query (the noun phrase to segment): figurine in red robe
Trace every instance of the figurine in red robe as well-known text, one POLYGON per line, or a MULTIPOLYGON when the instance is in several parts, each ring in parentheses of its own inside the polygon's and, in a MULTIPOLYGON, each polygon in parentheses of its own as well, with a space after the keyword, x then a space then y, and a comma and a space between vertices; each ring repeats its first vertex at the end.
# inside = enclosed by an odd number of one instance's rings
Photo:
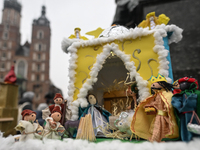
POLYGON ((48 106, 46 109, 42 110, 43 116, 42 114, 43 119, 45 119, 51 115, 54 108, 58 108, 61 112, 63 114, 64 114, 61 118, 60 123, 62 123, 62 117, 65 117, 65 120, 70 120, 71 116, 71 109, 70 111, 67 107, 65 108, 64 107, 65 104, 64 103, 63 104, 64 100, 61 94, 60 93, 56 93, 55 97, 54 98, 54 102, 55 104, 48 106), (65 110, 65 111, 64 113, 64 108, 65 110))

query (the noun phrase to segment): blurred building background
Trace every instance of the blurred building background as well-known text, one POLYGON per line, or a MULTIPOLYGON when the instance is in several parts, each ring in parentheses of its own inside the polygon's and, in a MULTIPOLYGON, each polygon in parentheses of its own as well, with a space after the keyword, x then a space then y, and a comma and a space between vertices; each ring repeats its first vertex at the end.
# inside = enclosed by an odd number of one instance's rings
POLYGON ((44 102, 44 98, 47 93, 52 93, 53 96, 57 92, 62 93, 62 91, 56 87, 51 82, 49 78, 50 49, 51 32, 50 23, 46 16, 46 7, 42 6, 41 14, 38 18, 33 20, 32 27, 32 33, 31 42, 27 41, 22 45, 21 44, 20 24, 21 16, 21 11, 22 7, 20 3, 16 0, 4 0, 4 6, 2 12, 2 20, 0 26, 0 81, 3 82, 5 76, 10 69, 14 60, 15 62, 15 71, 17 78, 17 83, 19 86, 19 100, 25 91, 34 91, 35 95, 33 103, 36 107, 39 103, 44 102))
POLYGON ((170 50, 174 80, 175 80, 184 76, 191 76, 196 78, 200 83, 200 58, 199 60, 200 54, 200 23, 199 19, 200 9, 200 0, 115 0, 117 6, 116 11, 113 22, 112 24, 123 25, 129 28, 137 26, 140 22, 146 18, 147 13, 155 11, 156 15, 158 16, 163 13, 170 18, 169 24, 174 24, 183 29, 183 39, 177 44, 170 44, 170 50))

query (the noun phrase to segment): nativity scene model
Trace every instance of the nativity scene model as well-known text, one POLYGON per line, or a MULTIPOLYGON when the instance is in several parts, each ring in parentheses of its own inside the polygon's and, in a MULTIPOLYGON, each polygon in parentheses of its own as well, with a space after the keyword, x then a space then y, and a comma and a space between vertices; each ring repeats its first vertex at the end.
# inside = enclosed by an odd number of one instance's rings
MULTIPOLYGON (((81 28, 75 28, 74 33, 67 38, 64 38, 62 42, 62 50, 70 56, 69 63, 69 75, 68 92, 68 96, 65 101, 61 94, 57 93, 54 98, 55 103, 42 111, 45 122, 39 136, 39 140, 47 139, 62 140, 66 138, 81 139, 87 140, 92 142, 100 138, 108 139, 135 140, 147 140, 151 142, 174 141, 190 141, 195 137, 199 137, 200 131, 200 108, 200 95, 198 89, 198 81, 192 77, 182 77, 174 82, 170 54, 170 49, 169 44, 174 43, 178 43, 182 38, 182 29, 174 25, 167 25, 170 19, 163 14, 156 17, 154 11, 146 15, 146 20, 142 21, 136 28, 128 28, 118 25, 114 25, 106 29, 98 28, 85 34, 90 35, 94 35, 93 40, 80 35, 81 28)), ((24 137, 26 127, 22 125, 15 128, 21 132, 24 137)), ((35 139, 37 131, 34 129, 31 133, 32 137, 30 137, 35 139)), ((29 123, 32 127, 35 116, 29 123)), ((27 115, 36 114, 32 112, 27 115)))
MULTIPOLYGON (((166 25, 161 22, 152 29, 147 26, 145 28, 139 27, 128 29, 122 26, 114 25, 105 30, 96 38, 90 40, 74 39, 63 39, 62 46, 63 50, 70 55, 69 66, 69 73, 68 96, 69 106, 72 111, 72 120, 78 120, 78 106, 87 107, 88 103, 86 97, 91 90, 96 95, 99 104, 105 107, 106 109, 111 110, 111 101, 107 100, 112 98, 116 93, 119 98, 126 96, 126 88, 135 82, 137 83, 138 93, 138 97, 137 101, 139 102, 145 99, 151 94, 150 87, 150 80, 151 76, 157 76, 159 73, 164 76, 169 83, 173 83, 172 67, 171 65, 169 45, 174 42, 176 43, 180 41, 182 37, 182 29, 174 25, 166 25), (120 82, 126 80, 127 76, 129 76, 126 82, 120 82), (125 87, 123 83, 127 84, 125 87)), ((155 18, 155 13, 151 13, 146 16, 155 18)), ((169 20, 169 18, 162 14, 162 19, 169 20)))

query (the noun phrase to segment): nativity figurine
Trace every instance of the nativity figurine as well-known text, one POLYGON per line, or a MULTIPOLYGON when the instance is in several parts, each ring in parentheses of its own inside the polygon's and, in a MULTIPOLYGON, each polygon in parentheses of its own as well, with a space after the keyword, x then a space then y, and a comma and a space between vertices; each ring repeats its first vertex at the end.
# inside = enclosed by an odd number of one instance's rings
POLYGON ((46 122, 46 126, 45 124, 43 138, 54 139, 61 139, 61 137, 64 133, 65 132, 65 128, 61 125, 59 121, 61 120, 62 112, 61 112, 59 107, 57 105, 52 111, 51 117, 47 117, 45 120, 46 122))
POLYGON ((28 109, 24 109, 26 110, 22 111, 21 116, 22 114, 22 121, 21 119, 19 123, 15 128, 16 130, 21 132, 21 137, 20 135, 19 141, 25 141, 29 139, 42 139, 43 129, 43 127, 38 124, 40 123, 36 123, 34 122, 36 119, 36 112, 33 111, 28 109))
POLYGON ((193 113, 196 113, 199 118, 200 116, 200 91, 196 89, 198 89, 198 83, 196 79, 191 77, 184 77, 180 79, 179 78, 178 83, 180 87, 180 92, 173 95, 172 99, 172 103, 173 107, 175 107, 179 122, 180 126, 180 136, 182 141, 188 141, 192 140, 193 137, 197 135, 189 131, 188 131, 187 127, 188 123, 198 124, 197 120, 193 119, 192 120, 193 113))
POLYGON ((133 118, 131 125, 131 129, 133 133, 137 136, 148 140, 152 142, 154 141, 161 142, 162 140, 169 139, 176 139, 179 137, 178 126, 176 122, 176 118, 175 117, 173 108, 171 104, 172 95, 173 95, 171 91, 172 89, 172 85, 167 82, 165 78, 165 77, 160 74, 159 73, 157 77, 152 76, 150 79, 151 83, 151 89, 153 90, 154 94, 153 94, 144 100, 140 102, 140 103, 136 109, 133 118))

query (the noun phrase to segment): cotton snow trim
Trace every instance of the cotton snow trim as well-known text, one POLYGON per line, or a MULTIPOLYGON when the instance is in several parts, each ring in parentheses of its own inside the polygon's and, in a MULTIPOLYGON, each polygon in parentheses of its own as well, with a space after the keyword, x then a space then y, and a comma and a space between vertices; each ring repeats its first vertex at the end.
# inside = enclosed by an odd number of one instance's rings
POLYGON ((175 25, 171 24, 173 25, 167 25, 161 24, 163 25, 157 25, 155 29, 163 29, 167 32, 172 32, 172 34, 170 38, 169 39, 169 44, 173 43, 173 42, 177 43, 182 39, 182 35, 183 29, 180 28, 175 25))
POLYGON ((13 136, 5 137, 0 136, 0 150, 49 150, 53 150, 57 149, 62 150, 102 150, 121 150, 125 149, 130 150, 132 149, 137 150, 158 150, 156 149, 163 150, 178 150, 176 149, 185 150, 189 150, 187 149, 195 150, 199 150, 199 146, 200 140, 199 138, 194 138, 192 141, 188 142, 175 141, 173 142, 163 142, 159 143, 155 142, 152 143, 147 141, 140 143, 123 142, 119 140, 106 141, 97 143, 86 141, 88 140, 81 140, 79 139, 77 140, 69 138, 64 138, 63 141, 59 140, 57 140, 45 139, 44 141, 31 139, 26 141, 27 142, 14 142, 14 138, 13 136))
POLYGON ((61 47, 64 52, 68 53, 68 49, 70 45, 71 46, 73 42, 75 42, 84 41, 81 39, 72 39, 64 38, 61 44, 61 47))
POLYGON ((108 38, 99 38, 85 41, 80 39, 78 42, 71 42, 69 45, 66 39, 61 43, 64 51, 67 47, 67 52, 70 52, 69 69, 69 79, 70 77, 68 88, 68 95, 69 107, 72 111, 72 116, 71 120, 78 120, 78 108, 80 104, 82 108, 83 107, 87 107, 88 103, 85 97, 87 96, 88 90, 92 89, 92 85, 97 81, 97 76, 99 72, 102 68, 104 61, 110 54, 111 49, 119 57, 121 58, 124 63, 127 70, 130 71, 131 80, 134 76, 138 85, 140 101, 146 98, 150 95, 149 90, 147 87, 148 82, 143 79, 136 71, 134 62, 130 62, 130 56, 124 54, 124 52, 120 51, 117 45, 113 43, 110 45, 108 44, 103 47, 103 52, 97 56, 97 60, 92 69, 90 73, 91 78, 88 78, 80 90, 80 93, 76 96, 79 96, 77 100, 73 101, 73 99, 75 88, 74 84, 75 82, 75 74, 76 74, 75 70, 77 67, 76 63, 78 58, 77 51, 78 48, 82 47, 98 45, 102 45, 108 43, 114 42, 115 40, 122 41, 128 39, 136 39, 136 38, 149 35, 153 33, 153 35, 155 38, 155 45, 153 49, 159 56, 159 73, 166 77, 167 81, 171 83, 172 79, 168 78, 169 73, 168 70, 169 68, 167 58, 168 52, 163 45, 164 44, 163 37, 167 37, 167 32, 174 32, 169 40, 170 43, 180 41, 182 37, 182 29, 174 25, 158 25, 155 29, 151 30, 147 28, 139 28, 129 29, 130 33, 108 38))
POLYGON ((169 70, 168 72, 169 67, 168 64, 169 66, 169 61, 167 61, 167 58, 169 51, 165 49, 164 44, 163 37, 166 37, 167 36, 167 32, 165 30, 161 29, 157 29, 156 31, 155 29, 154 35, 155 41, 155 45, 153 49, 155 53, 156 53, 160 56, 158 56, 159 61, 159 65, 158 70, 159 68, 159 73, 164 76, 165 76, 165 77, 167 81, 167 82, 171 83, 172 81, 172 79, 168 77, 169 75, 169 70))

